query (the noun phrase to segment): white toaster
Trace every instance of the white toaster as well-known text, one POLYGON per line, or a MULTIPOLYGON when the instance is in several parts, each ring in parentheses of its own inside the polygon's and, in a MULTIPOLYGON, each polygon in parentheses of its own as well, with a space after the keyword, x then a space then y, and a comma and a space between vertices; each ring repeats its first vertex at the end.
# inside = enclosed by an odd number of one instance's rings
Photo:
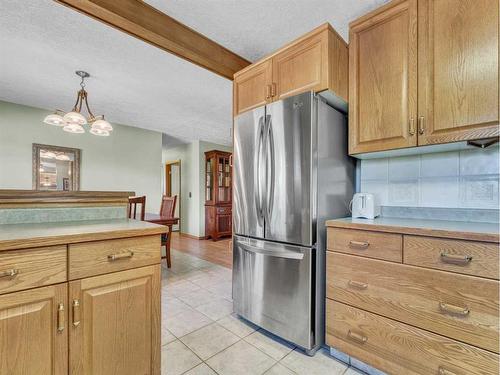
POLYGON ((376 198, 373 194, 367 193, 355 193, 351 202, 352 206, 352 218, 357 218, 374 219, 380 215, 380 207, 377 203, 376 198))

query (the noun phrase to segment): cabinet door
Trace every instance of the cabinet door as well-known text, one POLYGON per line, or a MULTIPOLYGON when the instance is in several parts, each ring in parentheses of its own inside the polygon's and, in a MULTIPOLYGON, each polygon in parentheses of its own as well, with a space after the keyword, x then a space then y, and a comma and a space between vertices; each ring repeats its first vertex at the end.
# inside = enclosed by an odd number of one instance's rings
POLYGON ((70 370, 72 375, 105 375, 110 374, 133 375, 160 375, 160 367, 160 264, 70 282, 70 301, 71 306, 70 321, 70 370))
POLYGON ((54 286, 44 287, 0 296, 0 374, 17 375, 60 375, 67 374, 68 344, 66 321, 67 311, 67 283, 54 286))
POLYGON ((271 59, 269 59, 252 67, 248 70, 239 75, 234 78, 233 87, 234 116, 257 107, 263 106, 271 100, 272 65, 271 59))
POLYGON ((449 142, 499 136, 499 0, 483 0, 479 1, 461 0, 443 0, 437 1, 419 0, 419 119, 423 132, 419 136, 419 145, 449 142))
POLYGON ((416 146, 417 142, 416 130, 417 100, 417 0, 407 0, 393 2, 351 24, 350 33, 349 62, 349 108, 349 153, 353 154, 416 146))
POLYGON ((292 47, 287 48, 282 52, 273 57, 273 85, 272 90, 273 100, 277 100, 311 90, 320 91, 327 88, 328 50, 328 30, 314 35, 292 47))

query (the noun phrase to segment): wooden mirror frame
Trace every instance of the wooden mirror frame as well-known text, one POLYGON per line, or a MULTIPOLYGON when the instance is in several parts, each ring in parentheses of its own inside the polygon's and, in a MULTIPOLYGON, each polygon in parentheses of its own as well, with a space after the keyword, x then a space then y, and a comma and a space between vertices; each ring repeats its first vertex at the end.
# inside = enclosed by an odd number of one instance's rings
POLYGON ((81 149, 49 145, 33 143, 32 148, 32 190, 40 190, 40 175, 39 171, 40 159, 40 150, 43 149, 58 152, 72 153, 74 156, 74 162, 72 168, 72 182, 71 191, 80 191, 80 173, 81 149))

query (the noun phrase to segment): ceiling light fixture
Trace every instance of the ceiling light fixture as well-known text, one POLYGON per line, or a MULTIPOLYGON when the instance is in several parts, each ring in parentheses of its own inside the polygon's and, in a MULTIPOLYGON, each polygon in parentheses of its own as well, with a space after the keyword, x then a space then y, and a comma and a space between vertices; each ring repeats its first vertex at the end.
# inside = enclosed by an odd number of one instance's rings
POLYGON ((87 72, 81 71, 74 72, 81 78, 80 89, 77 94, 77 100, 72 110, 66 113, 60 110, 57 110, 52 114, 47 115, 43 121, 45 123, 50 125, 62 127, 64 131, 71 133, 79 134, 85 133, 84 125, 90 125, 90 133, 94 135, 103 136, 109 136, 113 128, 111 124, 104 119, 104 115, 95 116, 90 109, 87 98, 88 94, 85 88, 85 84, 84 80, 90 76, 87 72), (80 113, 84 103, 88 114, 87 118, 80 113))

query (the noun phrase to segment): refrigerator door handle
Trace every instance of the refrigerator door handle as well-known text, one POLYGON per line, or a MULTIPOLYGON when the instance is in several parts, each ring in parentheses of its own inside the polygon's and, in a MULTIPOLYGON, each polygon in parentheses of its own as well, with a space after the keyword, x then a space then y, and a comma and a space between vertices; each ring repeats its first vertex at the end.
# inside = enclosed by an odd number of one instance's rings
POLYGON ((259 119, 257 143, 254 164, 255 165, 254 172, 254 181, 256 181, 257 187, 254 191, 254 199, 256 208, 258 225, 263 225, 263 217, 264 213, 263 202, 263 184, 261 159, 266 156, 262 153, 262 148, 264 141, 264 118, 262 115, 259 119))
POLYGON ((271 216, 273 208, 274 194, 275 168, 275 164, 274 141, 273 134, 272 119, 271 115, 266 115, 266 155, 267 153, 266 162, 266 216, 268 220, 271 216))
POLYGON ((253 246, 238 241, 238 246, 239 246, 246 251, 259 254, 280 258, 300 260, 304 259, 304 254, 302 253, 290 251, 285 251, 281 250, 277 251, 269 250, 258 247, 253 246))

